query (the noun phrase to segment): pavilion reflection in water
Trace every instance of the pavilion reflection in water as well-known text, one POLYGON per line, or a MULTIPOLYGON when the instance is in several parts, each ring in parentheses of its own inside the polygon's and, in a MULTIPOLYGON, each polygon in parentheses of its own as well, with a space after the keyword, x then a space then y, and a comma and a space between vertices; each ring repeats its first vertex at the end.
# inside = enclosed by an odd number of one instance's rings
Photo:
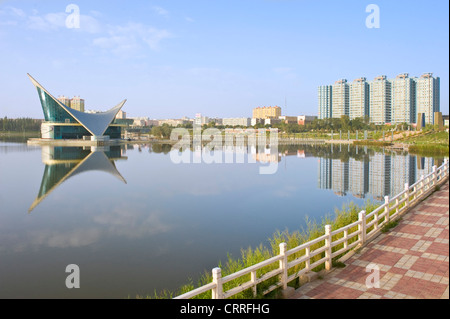
POLYGON ((36 198, 29 209, 29 213, 45 198, 60 185, 69 178, 84 172, 93 171, 102 171, 110 174, 126 184, 124 177, 120 174, 115 165, 115 161, 121 159, 126 159, 122 154, 121 146, 94 147, 64 147, 42 146, 42 161, 45 165, 45 168, 39 192, 36 198))

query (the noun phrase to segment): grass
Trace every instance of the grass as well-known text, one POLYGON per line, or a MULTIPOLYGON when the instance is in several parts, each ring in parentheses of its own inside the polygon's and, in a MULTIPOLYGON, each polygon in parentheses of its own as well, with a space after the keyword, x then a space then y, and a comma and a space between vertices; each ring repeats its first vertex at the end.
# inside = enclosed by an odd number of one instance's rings
MULTIPOLYGON (((219 262, 218 267, 221 267, 223 277, 261 262, 279 254, 279 244, 286 243, 288 250, 319 237, 324 234, 325 225, 331 225, 333 231, 354 222, 358 219, 358 214, 362 209, 369 213, 375 209, 377 205, 368 201, 363 207, 359 207, 353 203, 335 210, 334 216, 327 215, 319 223, 306 217, 305 228, 291 232, 287 230, 281 231, 276 231, 268 240, 269 246, 261 244, 254 248, 249 247, 245 249, 241 249, 241 254, 240 258, 235 258, 228 254, 225 262, 219 262)), ((204 271, 195 287, 191 279, 176 291, 164 290, 158 293, 155 291, 153 295, 141 296, 135 296, 139 298, 165 299, 180 295, 211 282, 212 278, 210 271, 204 271)), ((257 285, 257 293, 254 297, 252 289, 248 289, 231 297, 232 299, 271 298, 277 298, 280 290, 276 290, 264 296, 263 292, 278 282, 278 275, 257 285)), ((250 281, 250 273, 231 281, 225 283, 223 289, 227 291, 244 283, 250 281)), ((279 262, 277 261, 262 268, 257 271, 257 278, 279 267, 279 262)), ((298 272, 306 266, 304 261, 288 271, 288 276, 298 272)), ((288 257, 288 262, 298 258, 306 254, 306 250, 302 250, 288 257)), ((195 299, 211 299, 211 290, 195 297, 195 299)), ((337 267, 342 267, 346 265, 337 261, 342 256, 338 255, 333 260, 333 265, 337 267)), ((311 264, 323 258, 325 253, 323 252, 311 258, 311 264)), ((311 246, 311 252, 323 246, 325 241, 321 241, 311 246)), ((298 278, 288 284, 296 289, 299 284, 298 278)), ((332 248, 333 252, 343 248, 344 242, 332 248)), ((322 264, 311 270, 317 272, 324 269, 324 265, 322 264)), ((349 245, 358 239, 357 235, 348 240, 349 245)), ((358 230, 356 226, 348 230, 349 235, 358 230)), ((342 233, 333 237, 333 241, 343 237, 342 233)))
POLYGON ((429 131, 422 134, 405 138, 403 141, 415 144, 429 144, 427 143, 436 144, 447 144, 448 146, 449 140, 449 133, 445 131, 429 131))
POLYGON ((0 136, 21 136, 25 135, 26 136, 38 136, 40 135, 40 131, 0 131, 0 136))
POLYGON ((336 260, 332 262, 332 267, 335 268, 344 268, 346 266, 345 263, 338 261, 336 261, 336 260))
MULTIPOLYGON (((409 145, 408 149, 410 153, 418 155, 427 156, 444 156, 448 155, 449 151, 449 133, 445 131, 436 131, 432 130, 430 131, 426 131, 417 135, 407 136, 404 133, 404 137, 397 141, 409 145)), ((389 141, 363 140, 353 141, 353 145, 377 146, 381 147, 394 145, 389 141)))
POLYGON ((391 221, 387 223, 381 228, 381 232, 384 233, 388 232, 389 231, 393 228, 397 226, 399 222, 399 220, 394 220, 396 221, 391 221))
POLYGON ((419 155, 430 156, 445 156, 449 154, 449 146, 447 145, 443 145, 439 144, 433 145, 422 144, 418 145, 412 145, 408 147, 408 151, 413 154, 419 155))
POLYGON ((407 138, 402 142, 409 144, 409 152, 419 155, 430 156, 444 156, 448 155, 449 151, 449 133, 445 131, 430 131, 415 137, 407 138))
POLYGON ((379 146, 381 147, 386 146, 390 146, 393 144, 390 142, 377 141, 371 140, 362 140, 360 141, 353 141, 353 144, 356 145, 373 146, 379 146))

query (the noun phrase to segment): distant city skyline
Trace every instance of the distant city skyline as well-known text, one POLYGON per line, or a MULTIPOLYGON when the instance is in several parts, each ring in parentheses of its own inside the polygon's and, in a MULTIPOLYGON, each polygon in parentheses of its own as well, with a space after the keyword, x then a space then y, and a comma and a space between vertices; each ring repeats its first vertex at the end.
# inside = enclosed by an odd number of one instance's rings
POLYGON ((285 115, 318 115, 317 87, 326 83, 333 83, 338 79, 374 78, 382 74, 390 78, 402 73, 419 75, 430 72, 441 78, 440 109, 443 115, 449 114, 449 4, 445 1, 376 1, 380 11, 380 28, 368 28, 366 24, 368 2, 355 0, 342 3, 330 0, 318 1, 257 0, 241 1, 174 0, 136 1, 126 4, 116 1, 44 1, 7 0, 0 2, 0 86, 0 116, 43 118, 35 90, 25 74, 30 73, 38 77, 44 86, 57 95, 82 96, 87 110, 104 110, 123 98, 129 100, 124 110, 131 117, 145 116, 154 119, 193 118, 197 112, 205 116, 222 118, 251 117, 253 108, 279 105, 285 115), (79 20, 74 16, 79 9, 79 20))

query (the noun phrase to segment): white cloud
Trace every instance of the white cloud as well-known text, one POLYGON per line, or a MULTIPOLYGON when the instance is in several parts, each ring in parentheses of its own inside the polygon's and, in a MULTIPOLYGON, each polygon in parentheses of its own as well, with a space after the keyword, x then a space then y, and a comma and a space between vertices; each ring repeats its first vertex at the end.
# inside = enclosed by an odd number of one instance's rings
POLYGON ((12 7, 8 7, 8 8, 12 13, 18 17, 23 18, 26 16, 25 12, 23 10, 16 8, 12 7))
POLYGON ((80 15, 80 29, 81 31, 85 31, 89 33, 98 33, 102 31, 102 27, 99 21, 93 17, 88 15, 80 15))
POLYGON ((125 56, 138 54, 140 50, 146 47, 150 48, 152 50, 158 50, 161 40, 171 37, 171 34, 167 30, 154 28, 154 27, 144 25, 140 23, 129 23, 122 26, 109 26, 108 35, 94 39, 93 44, 100 48, 109 50, 118 55, 125 56))
POLYGON ((50 13, 43 16, 36 15, 28 16, 27 19, 27 24, 30 29, 42 31, 50 31, 59 29, 65 27, 66 13, 50 13))
POLYGON ((153 6, 153 8, 152 8, 158 15, 167 17, 169 14, 169 12, 165 9, 161 7, 157 6, 153 6))
MULTIPOLYGON (((143 55, 144 51, 149 49, 156 52, 160 47, 160 42, 172 36, 169 31, 144 24, 131 22, 126 24, 118 25, 102 25, 97 18, 101 16, 101 13, 94 11, 88 12, 88 15, 80 14, 79 28, 68 28, 67 21, 70 13, 62 12, 42 14, 34 10, 30 14, 21 9, 12 7, 6 7, 0 11, 0 25, 5 25, 24 26, 28 29, 43 32, 52 32, 66 30, 77 32, 83 32, 97 35, 91 40, 94 47, 106 50, 120 57, 126 57, 143 55)), ((166 16, 170 13, 163 8, 155 6, 153 8, 158 15, 166 16)))
MULTIPOLYGON (((31 14, 28 14, 21 9, 13 7, 8 7, 0 12, 1 15, 5 16, 10 20, 4 19, 2 24, 15 25, 25 25, 28 29, 40 31, 55 31, 67 28, 66 24, 66 20, 69 14, 64 12, 49 13, 45 14, 40 14, 37 10, 33 9, 31 14)), ((80 14, 80 28, 71 30, 74 30, 91 33, 97 33, 101 31, 101 24, 92 16, 80 14)), ((95 15, 94 11, 93 15, 95 15)))

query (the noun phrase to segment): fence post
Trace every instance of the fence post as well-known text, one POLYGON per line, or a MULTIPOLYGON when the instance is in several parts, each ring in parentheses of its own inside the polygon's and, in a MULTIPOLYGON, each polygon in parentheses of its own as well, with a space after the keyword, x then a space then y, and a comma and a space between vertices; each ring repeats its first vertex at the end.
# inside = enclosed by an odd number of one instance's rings
POLYGON ((424 176, 422 173, 420 180, 420 197, 424 192, 424 176))
POLYGON ((444 159, 444 162, 442 166, 443 176, 442 178, 445 178, 446 175, 447 177, 448 162, 449 164, 448 159, 444 159))
POLYGON ((389 223, 390 219, 391 221, 391 216, 389 214, 389 196, 384 196, 384 209, 386 222, 389 223))
POLYGON ((405 208, 407 209, 409 205, 410 201, 409 196, 410 198, 409 193, 409 184, 407 183, 405 183, 405 194, 406 198, 405 203, 405 208))
POLYGON ((364 244, 366 239, 366 213, 363 209, 363 211, 359 212, 358 217, 359 222, 358 227, 358 231, 360 232, 359 237, 359 242, 362 244, 364 244))
POLYGON ((332 253, 332 249, 331 245, 332 241, 331 230, 331 225, 325 225, 325 235, 327 235, 327 237, 325 239, 325 247, 326 245, 325 255, 326 259, 325 264, 325 268, 326 270, 330 270, 332 267, 332 259, 331 257, 332 253))
MULTIPOLYGON (((257 278, 257 274, 256 271, 252 271, 251 274, 251 282, 254 283, 256 282, 257 278)), ((254 285, 252 288, 253 296, 256 297, 257 295, 257 287, 255 283, 254 285)))
POLYGON ((310 246, 309 246, 305 248, 305 257, 308 257, 305 262, 305 268, 307 272, 310 271, 310 246))
POLYGON ((437 183, 437 167, 435 164, 432 168, 433 172, 432 178, 433 182, 432 184, 434 187, 437 183))
POLYGON ((282 269, 281 279, 282 287, 283 290, 287 289, 287 280, 288 276, 287 267, 287 257, 286 253, 287 249, 287 244, 285 243, 280 243, 279 245, 281 260, 279 261, 279 265, 280 269, 282 269))
POLYGON ((213 282, 216 284, 216 288, 212 289, 212 299, 224 299, 222 282, 221 269, 222 268, 217 267, 212 269, 213 282))

